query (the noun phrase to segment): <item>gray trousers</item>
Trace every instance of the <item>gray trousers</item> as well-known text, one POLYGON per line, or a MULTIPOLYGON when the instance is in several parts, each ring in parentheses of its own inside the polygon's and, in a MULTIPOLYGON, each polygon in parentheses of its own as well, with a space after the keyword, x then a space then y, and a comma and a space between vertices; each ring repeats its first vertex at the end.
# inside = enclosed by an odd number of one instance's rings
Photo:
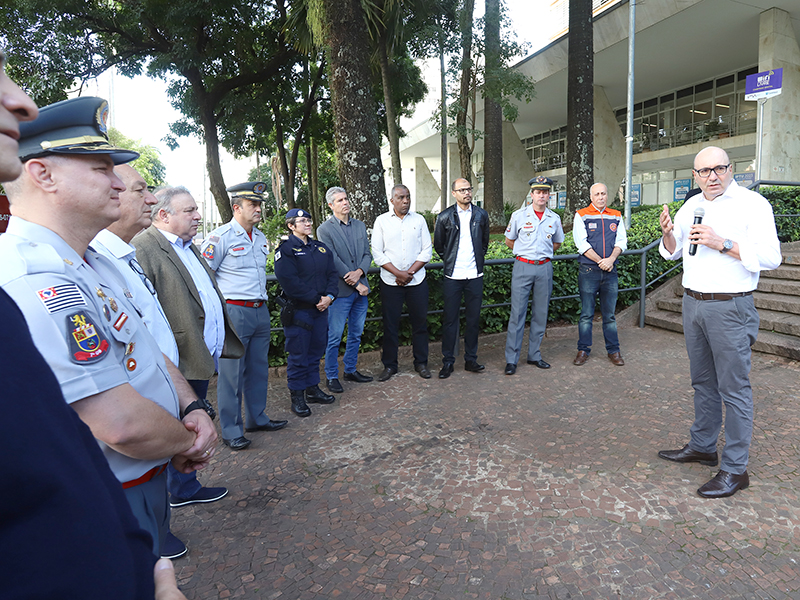
POLYGON ((270 312, 266 303, 257 308, 226 304, 230 320, 245 348, 245 353, 240 359, 220 359, 217 392, 219 414, 222 437, 228 440, 243 436, 244 424, 241 413, 242 402, 244 403, 246 418, 246 426, 251 427, 265 425, 269 419, 265 413, 267 397, 269 368, 268 357, 270 342, 270 312))
POLYGON ((505 352, 506 363, 516 364, 519 362, 527 313, 527 304, 532 290, 533 296, 532 313, 527 360, 536 361, 541 360, 540 347, 546 328, 549 304, 553 285, 553 267, 552 262, 536 265, 526 263, 516 260, 513 266, 511 288, 511 307, 505 352))
POLYGON ((749 375, 751 368, 751 346, 756 340, 760 320, 752 296, 736 297, 727 301, 699 300, 684 294, 683 301, 683 324, 694 396, 695 419, 691 429, 690 447, 698 452, 715 453, 722 422, 722 407, 725 406, 725 445, 721 458, 720 469, 735 474, 742 474, 747 468, 753 423, 753 401, 749 375))
POLYGON ((138 522, 140 527, 149 533, 153 539, 153 552, 158 557, 169 529, 170 511, 167 492, 167 477, 165 472, 147 482, 127 489, 122 489, 138 522))

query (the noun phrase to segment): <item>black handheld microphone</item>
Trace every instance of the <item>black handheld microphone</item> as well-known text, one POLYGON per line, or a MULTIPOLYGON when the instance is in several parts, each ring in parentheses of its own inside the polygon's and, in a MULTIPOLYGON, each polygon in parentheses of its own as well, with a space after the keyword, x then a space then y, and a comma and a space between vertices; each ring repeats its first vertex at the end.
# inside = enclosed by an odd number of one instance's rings
MULTIPOLYGON (((701 207, 697 207, 694 212, 694 225, 701 224, 705 213, 704 209, 701 207)), ((689 249, 689 255, 692 256, 696 255, 698 245, 695 243, 691 243, 689 249)))

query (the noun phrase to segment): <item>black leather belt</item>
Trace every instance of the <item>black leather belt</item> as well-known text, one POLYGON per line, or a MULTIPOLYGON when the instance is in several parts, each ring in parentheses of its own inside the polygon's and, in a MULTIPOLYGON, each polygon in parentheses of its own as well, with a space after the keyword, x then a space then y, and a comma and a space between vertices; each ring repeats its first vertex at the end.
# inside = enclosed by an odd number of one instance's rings
POLYGON ((686 294, 698 300, 730 300, 735 297, 742 297, 752 295, 752 291, 736 293, 707 293, 697 292, 689 289, 685 289, 686 294))

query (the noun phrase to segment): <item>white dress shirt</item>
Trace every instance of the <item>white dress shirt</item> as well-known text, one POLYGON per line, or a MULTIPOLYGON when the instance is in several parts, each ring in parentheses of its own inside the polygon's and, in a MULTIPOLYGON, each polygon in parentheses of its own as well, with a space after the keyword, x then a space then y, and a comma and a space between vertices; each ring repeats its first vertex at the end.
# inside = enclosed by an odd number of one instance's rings
POLYGON ((659 247, 660 254, 666 259, 675 260, 683 257, 683 286, 694 291, 705 293, 737 293, 755 290, 758 284, 760 270, 776 269, 781 263, 781 252, 776 230, 772 208, 768 201, 759 194, 742 187, 733 180, 725 192, 711 201, 706 200, 702 193, 694 196, 685 202, 675 216, 673 233, 676 243, 675 252, 670 254, 664 246, 663 237, 659 247), (718 236, 738 243, 741 260, 703 245, 698 245, 696 255, 690 256, 688 235, 694 220, 694 210, 701 206, 705 211, 702 223, 711 227, 718 236))
POLYGON ((97 234, 90 245, 96 252, 105 256, 113 262, 125 280, 132 296, 131 300, 141 312, 142 319, 163 353, 178 367, 179 361, 178 348, 169 323, 158 300, 158 296, 151 282, 148 287, 144 280, 149 281, 138 263, 131 264, 135 259, 135 248, 105 228, 97 234))
POLYGON ((456 208, 456 214, 459 220, 459 240, 457 253, 452 275, 448 278, 459 280, 473 279, 483 275, 478 273, 475 259, 473 242, 471 234, 470 225, 472 214, 472 205, 471 202, 466 210, 462 209, 457 203, 456 208))
MULTIPOLYGON (((393 209, 375 218, 371 245, 373 258, 376 264, 380 266, 390 263, 400 270, 408 270, 417 260, 425 263, 429 262, 432 256, 432 245, 431 236, 424 218, 411 210, 402 218, 398 217, 393 209)), ((380 272, 382 281, 388 285, 397 286, 396 277, 383 267, 380 272)), ((420 284, 425 278, 425 268, 421 267, 414 275, 408 286, 414 286, 420 284)))

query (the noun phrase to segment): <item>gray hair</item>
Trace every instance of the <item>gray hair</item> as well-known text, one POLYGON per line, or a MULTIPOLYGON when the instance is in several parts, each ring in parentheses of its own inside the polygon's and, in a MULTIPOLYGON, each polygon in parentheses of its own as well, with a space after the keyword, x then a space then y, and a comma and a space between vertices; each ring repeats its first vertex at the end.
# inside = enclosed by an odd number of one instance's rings
POLYGON ((410 193, 410 190, 406 185, 402 184, 396 184, 391 188, 390 197, 391 199, 394 195, 394 194, 397 189, 404 189, 410 193))
POLYGON ((158 201, 151 209, 151 221, 155 220, 160 210, 164 210, 170 214, 174 214, 171 207, 172 200, 177 196, 185 194, 191 196, 191 192, 184 186, 176 186, 172 187, 166 186, 157 189, 154 194, 158 201))
POLYGON ((332 187, 327 190, 325 197, 327 205, 332 205, 334 201, 334 195, 341 193, 346 193, 346 190, 340 187, 332 187))

